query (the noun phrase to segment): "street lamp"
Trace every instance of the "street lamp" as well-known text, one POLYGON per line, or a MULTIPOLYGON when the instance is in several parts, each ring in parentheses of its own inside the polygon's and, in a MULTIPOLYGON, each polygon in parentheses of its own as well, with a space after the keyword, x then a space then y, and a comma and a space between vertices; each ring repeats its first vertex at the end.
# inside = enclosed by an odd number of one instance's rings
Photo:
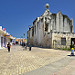
MULTIPOLYGON (((29 33, 29 41, 28 44, 29 42, 28 46, 30 43, 30 31, 29 33)), ((28 26, 29 30, 30 30, 31 26, 30 25, 28 26)))
POLYGON ((28 25, 29 29, 31 28, 30 24, 29 27, 28 25))
MULTIPOLYGON (((24 39, 25 37, 25 32, 24 34, 24 39)), ((24 41, 25 43, 25 40, 24 41)))
POLYGON ((24 34, 24 39, 25 37, 25 32, 24 34))
POLYGON ((23 45, 23 36, 21 36, 22 42, 23 45))
MULTIPOLYGON (((31 51, 31 47, 30 36, 29 37, 29 45, 28 43, 29 47, 29 51, 31 51)), ((31 27, 29 24, 28 28, 29 26, 29 31, 31 27)), ((30 32, 29 33, 30 35, 30 32)))

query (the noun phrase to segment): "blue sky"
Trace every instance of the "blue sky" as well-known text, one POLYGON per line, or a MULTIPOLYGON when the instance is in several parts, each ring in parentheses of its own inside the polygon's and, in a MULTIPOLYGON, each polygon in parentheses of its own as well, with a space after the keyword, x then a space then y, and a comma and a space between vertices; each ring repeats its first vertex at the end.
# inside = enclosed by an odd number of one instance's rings
MULTIPOLYGON (((50 7, 50 9, 49 7, 51 13, 56 13, 60 10, 62 13, 63 14, 67 15, 70 19, 73 18, 74 22, 73 21, 74 25, 75 25, 75 0, 0 0, 0 25, 2 25, 5 29, 6 27, 6 31, 8 32, 13 36, 19 38, 23 37, 24 32, 25 34, 25 38, 27 37, 27 33, 28 27, 30 24, 32 27, 32 23, 36 18, 37 17, 38 17, 44 13, 45 9, 45 4, 48 3, 49 3, 50 7)), ((74 27, 74 32, 75 30, 75 26, 74 27)))

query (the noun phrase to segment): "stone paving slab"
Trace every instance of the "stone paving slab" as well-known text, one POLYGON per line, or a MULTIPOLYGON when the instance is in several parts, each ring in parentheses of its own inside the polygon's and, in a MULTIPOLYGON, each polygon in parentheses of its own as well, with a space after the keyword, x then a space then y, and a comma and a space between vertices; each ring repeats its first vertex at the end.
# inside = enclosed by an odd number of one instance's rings
POLYGON ((60 75, 75 75, 75 56, 73 61, 72 59, 70 64, 69 62, 69 65, 68 65, 60 70, 55 74, 60 75))
POLYGON ((75 67, 74 64, 75 64, 75 58, 74 57, 65 57, 65 58, 59 60, 53 63, 44 66, 45 66, 30 72, 28 72, 24 74, 21 74, 21 75, 75 75, 75 67), (66 67, 68 68, 67 70, 65 69, 66 67), (71 68, 69 69, 69 68, 71 68), (70 72, 70 71, 72 71, 70 72), (73 68, 73 69, 72 69, 73 68), (71 70, 70 69, 71 69, 71 70))
MULTIPOLYGON (((40 67, 44 67, 44 66, 55 62, 64 58, 69 54, 71 53, 67 51, 58 50, 50 49, 44 49, 35 47, 31 49, 33 50, 31 51, 28 50, 30 49, 24 50, 24 48, 23 47, 16 45, 14 46, 12 46, 11 49, 10 53, 8 53, 7 49, 1 50, 0 53, 0 75, 16 75, 25 74, 25 73, 33 71, 42 68, 40 67)), ((55 69, 54 67, 53 69, 55 69)))

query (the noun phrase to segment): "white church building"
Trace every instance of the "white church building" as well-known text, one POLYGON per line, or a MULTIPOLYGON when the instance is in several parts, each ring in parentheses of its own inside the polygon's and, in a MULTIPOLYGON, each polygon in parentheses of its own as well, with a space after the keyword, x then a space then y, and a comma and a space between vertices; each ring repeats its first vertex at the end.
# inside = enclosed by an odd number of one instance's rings
POLYGON ((75 44, 75 35, 73 29, 74 28, 73 25, 73 19, 69 19, 69 17, 68 16, 61 13, 61 11, 59 11, 59 12, 55 14, 56 13, 51 13, 49 9, 47 8, 49 8, 49 4, 46 4, 45 8, 46 6, 46 8, 45 12, 39 17, 36 18, 33 23, 33 26, 30 28, 29 29, 27 32, 27 41, 28 45, 29 43, 33 46, 47 47, 52 48, 65 48, 65 47, 69 48, 71 44, 75 44))

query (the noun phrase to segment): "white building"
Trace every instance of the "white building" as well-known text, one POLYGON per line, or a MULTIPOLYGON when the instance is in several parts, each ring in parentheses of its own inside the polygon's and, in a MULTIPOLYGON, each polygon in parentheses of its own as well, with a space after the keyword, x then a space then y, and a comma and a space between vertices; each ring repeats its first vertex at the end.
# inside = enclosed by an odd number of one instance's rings
POLYGON ((14 38, 13 37, 12 38, 10 34, 5 31, 2 30, 2 26, 0 26, 0 49, 5 48, 7 47, 7 43, 10 42, 11 43, 14 38))
POLYGON ((59 12, 55 14, 56 13, 51 13, 49 9, 48 10, 49 5, 47 4, 46 3, 46 8, 47 8, 43 14, 39 17, 36 18, 33 23, 33 26, 30 28, 29 29, 27 32, 27 42, 32 44, 34 46, 40 46, 45 47, 56 48, 65 47, 69 47, 72 43, 73 41, 75 45, 75 41, 74 38, 75 40, 75 35, 73 29, 73 19, 68 19, 70 18, 66 15, 63 15, 59 10, 59 12))

